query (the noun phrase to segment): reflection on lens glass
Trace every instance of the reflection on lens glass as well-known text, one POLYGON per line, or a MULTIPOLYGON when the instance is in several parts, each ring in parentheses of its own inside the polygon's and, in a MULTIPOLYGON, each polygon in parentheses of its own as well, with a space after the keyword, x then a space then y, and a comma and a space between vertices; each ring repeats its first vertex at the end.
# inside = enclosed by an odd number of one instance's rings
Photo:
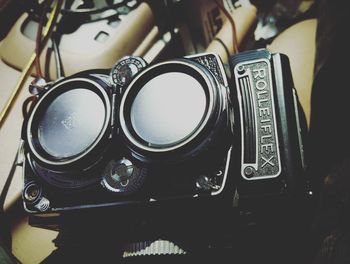
POLYGON ((49 154, 57 158, 71 157, 80 153, 87 149, 97 138, 103 127, 105 115, 105 110, 104 103, 98 95, 90 90, 77 88, 66 92, 60 95, 52 101, 42 116, 39 122, 38 133, 38 139, 43 149, 49 154))
POLYGON ((202 86, 195 78, 186 74, 178 72, 170 72, 159 75, 147 82, 140 90, 131 106, 131 123, 136 133, 145 141, 154 145, 170 145, 184 140, 194 132, 199 125, 205 113, 206 105, 206 96, 202 86))

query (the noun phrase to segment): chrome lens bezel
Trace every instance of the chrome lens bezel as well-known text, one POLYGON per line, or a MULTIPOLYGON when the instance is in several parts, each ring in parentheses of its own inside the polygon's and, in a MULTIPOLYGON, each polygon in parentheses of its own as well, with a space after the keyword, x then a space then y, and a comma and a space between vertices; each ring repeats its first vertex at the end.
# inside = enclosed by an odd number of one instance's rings
POLYGON ((173 151, 181 148, 193 141, 204 129, 212 116, 216 106, 215 104, 217 95, 217 83, 214 78, 211 77, 209 71, 204 68, 204 67, 193 62, 182 60, 173 60, 170 61, 159 63, 149 67, 139 74, 129 85, 123 95, 120 106, 119 118, 121 130, 129 142, 134 146, 144 151, 154 153, 163 153, 173 151), (130 125, 127 120, 126 115, 131 114, 126 111, 128 102, 134 100, 135 98, 128 98, 134 90, 140 91, 142 87, 147 81, 151 80, 153 75, 154 75, 170 72, 178 72, 187 73, 186 70, 195 74, 201 78, 200 83, 205 84, 202 89, 206 89, 207 99, 207 105, 205 113, 198 127, 187 137, 179 142, 164 147, 156 146, 149 144, 147 145, 135 136, 130 125), (179 69, 174 71, 169 71, 169 68, 179 69), (153 73, 157 71, 157 74, 153 73))
MULTIPOLYGON (((59 82, 53 86, 43 95, 35 106, 29 117, 27 125, 26 134, 29 149, 35 158, 44 164, 51 166, 64 166, 71 165, 81 160, 88 155, 98 146, 105 134, 107 130, 110 123, 111 113, 111 109, 110 100, 108 95, 104 88, 97 82, 90 79, 84 78, 73 78, 59 82), (87 83, 91 90, 91 86, 102 100, 105 107, 105 118, 102 129, 97 137, 94 141, 88 148, 77 155, 71 157, 65 158, 59 158, 55 159, 54 157, 51 159, 48 158, 49 155, 42 154, 39 152, 46 152, 43 150, 39 149, 35 146, 34 139, 33 131, 35 128, 33 127, 40 109, 47 101, 51 99, 53 93, 57 93, 57 89, 63 89, 60 94, 72 89, 71 85, 78 82, 79 83, 87 83)), ((86 89, 89 89, 87 85, 86 89)))

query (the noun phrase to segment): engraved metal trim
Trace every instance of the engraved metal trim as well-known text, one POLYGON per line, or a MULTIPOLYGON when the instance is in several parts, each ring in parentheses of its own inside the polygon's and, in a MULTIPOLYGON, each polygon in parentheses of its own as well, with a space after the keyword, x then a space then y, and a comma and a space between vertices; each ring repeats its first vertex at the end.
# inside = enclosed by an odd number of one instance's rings
POLYGON ((129 141, 140 149, 152 152, 166 152, 174 150, 179 148, 185 145, 190 142, 203 130, 209 119, 212 114, 214 107, 214 101, 213 103, 214 94, 212 85, 209 79, 201 70, 187 62, 178 60, 172 60, 170 61, 164 62, 156 64, 146 69, 134 78, 132 82, 128 86, 122 98, 120 105, 120 110, 119 114, 120 124, 122 130, 129 141), (134 85, 137 81, 151 70, 162 65, 171 64, 175 63, 185 65, 192 68, 202 76, 205 81, 208 88, 209 96, 208 101, 209 99, 208 109, 204 119, 201 124, 194 133, 185 140, 180 143, 170 147, 162 148, 155 148, 147 146, 138 142, 132 135, 127 127, 126 122, 124 118, 124 110, 127 96, 134 85))
POLYGON ((220 57, 216 54, 212 53, 199 53, 199 54, 187 56, 184 57, 188 59, 194 60, 198 63, 206 67, 218 80, 222 82, 221 84, 225 86, 226 88, 228 85, 228 83, 226 75, 223 64, 220 57), (211 56, 214 56, 216 60, 216 64, 215 66, 219 67, 216 69, 214 69, 211 67, 209 62, 201 60, 201 58, 204 58, 209 59, 207 58, 211 56))
POLYGON ((242 62, 237 64, 234 69, 235 80, 237 89, 240 112, 242 138, 241 145, 242 149, 241 164, 241 176, 247 180, 258 180, 278 177, 281 172, 281 166, 277 127, 272 78, 270 61, 266 59, 259 59, 242 62), (255 134, 255 162, 245 162, 245 149, 246 137, 244 128, 245 122, 250 120, 245 120, 243 115, 244 109, 242 91, 243 88, 249 89, 248 94, 251 98, 243 98, 246 99, 252 99, 252 104, 251 109, 254 115, 250 119, 254 118, 254 127, 251 133, 255 134), (243 77, 248 83, 244 88, 240 82, 243 77))
POLYGON ((100 133, 100 134, 93 144, 85 151, 80 155, 76 157, 69 160, 63 161, 51 161, 47 159, 42 156, 36 151, 31 139, 32 139, 32 134, 31 129, 33 118, 36 114, 39 107, 46 97, 51 93, 58 87, 66 84, 72 82, 80 81, 89 83, 96 87, 101 93, 106 103, 106 106, 110 106, 109 102, 109 98, 106 92, 101 85, 94 81, 90 80, 86 78, 73 78, 59 83, 50 88, 40 99, 40 100, 35 106, 32 113, 29 118, 26 132, 28 141, 29 147, 32 153, 41 161, 47 164, 52 165, 67 165, 71 164, 85 156, 91 152, 96 146, 98 144, 105 133, 110 122, 109 121, 111 117, 111 111, 110 107, 106 107, 106 120, 100 133))

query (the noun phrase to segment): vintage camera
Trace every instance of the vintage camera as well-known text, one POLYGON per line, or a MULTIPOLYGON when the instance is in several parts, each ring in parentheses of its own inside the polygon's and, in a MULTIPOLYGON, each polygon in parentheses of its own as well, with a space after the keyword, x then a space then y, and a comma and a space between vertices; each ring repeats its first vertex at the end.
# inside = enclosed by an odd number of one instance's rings
POLYGON ((282 54, 270 54, 266 49, 237 54, 231 58, 230 65, 232 78, 229 82, 220 58, 213 54, 203 54, 176 59, 149 65, 140 57, 124 57, 110 70, 93 70, 82 72, 47 85, 41 93, 29 116, 24 122, 22 136, 25 160, 23 169, 24 181, 23 197, 25 209, 31 213, 61 212, 79 209, 103 207, 127 207, 132 204, 150 205, 156 204, 206 207, 210 205, 228 210, 242 204, 242 208, 261 203, 263 197, 273 197, 278 201, 284 201, 286 197, 293 197, 306 191, 303 176, 302 116, 293 84, 288 59, 282 54))
POLYGON ((142 58, 126 57, 119 61, 111 71, 87 71, 58 81, 46 87, 22 128, 25 154, 23 198, 26 210, 30 212, 44 212, 69 210, 86 207, 96 207, 194 197, 200 195, 214 195, 221 192, 228 174, 232 133, 231 115, 232 111, 227 81, 222 64, 217 56, 209 54, 168 61, 148 66, 142 58))

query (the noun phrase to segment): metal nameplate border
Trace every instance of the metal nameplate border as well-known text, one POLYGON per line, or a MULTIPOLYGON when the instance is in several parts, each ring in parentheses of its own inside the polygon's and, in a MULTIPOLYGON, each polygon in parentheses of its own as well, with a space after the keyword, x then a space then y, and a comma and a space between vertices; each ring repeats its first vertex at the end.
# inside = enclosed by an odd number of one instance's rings
POLYGON ((275 178, 279 176, 281 172, 281 166, 277 126, 273 88, 271 68, 271 64, 269 60, 263 58, 239 63, 234 67, 235 83, 236 83, 240 113, 242 137, 241 146, 241 174, 244 179, 249 180, 257 180, 275 178), (246 120, 244 120, 243 115, 242 89, 245 88, 239 83, 243 77, 249 82, 246 87, 251 95, 253 104, 253 116, 255 127, 253 132, 255 135, 255 162, 245 162, 244 159, 245 150, 244 146, 246 137, 244 128, 246 120))

